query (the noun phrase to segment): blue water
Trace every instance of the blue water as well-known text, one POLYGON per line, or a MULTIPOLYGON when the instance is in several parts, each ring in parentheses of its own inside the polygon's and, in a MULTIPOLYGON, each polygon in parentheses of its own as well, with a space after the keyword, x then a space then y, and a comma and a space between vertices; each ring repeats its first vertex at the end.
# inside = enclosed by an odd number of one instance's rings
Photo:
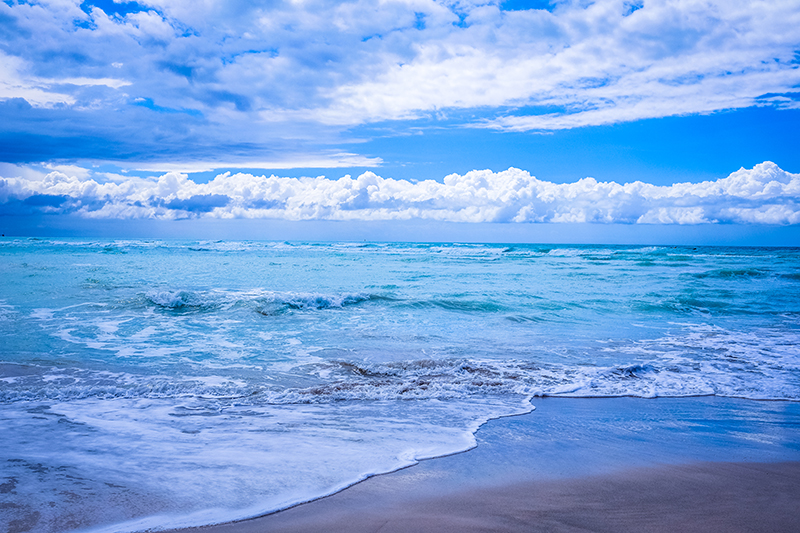
POLYGON ((800 250, 759 248, 232 242, 108 241, 9 239, 0 241, 0 439, 0 516, 16 531, 130 531, 212 523, 258 515, 337 491, 370 475, 473 447, 475 430, 488 419, 531 411, 537 396, 609 397, 614 396, 671 397, 704 395, 791 401, 800 401, 800 250))

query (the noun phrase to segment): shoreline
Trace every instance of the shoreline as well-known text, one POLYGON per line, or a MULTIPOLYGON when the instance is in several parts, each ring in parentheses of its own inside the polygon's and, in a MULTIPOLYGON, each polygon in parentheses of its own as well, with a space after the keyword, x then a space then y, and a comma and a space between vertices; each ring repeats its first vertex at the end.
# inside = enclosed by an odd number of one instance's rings
POLYGON ((531 413, 492 420, 478 429, 476 449, 421 461, 416 465, 371 477, 334 494, 259 517, 234 522, 174 530, 185 533, 249 533, 273 531, 607 531, 787 531, 799 521, 793 502, 800 501, 800 403, 794 402, 777 403, 714 397, 684 398, 608 398, 604 399, 536 398, 532 403, 538 408, 531 413))

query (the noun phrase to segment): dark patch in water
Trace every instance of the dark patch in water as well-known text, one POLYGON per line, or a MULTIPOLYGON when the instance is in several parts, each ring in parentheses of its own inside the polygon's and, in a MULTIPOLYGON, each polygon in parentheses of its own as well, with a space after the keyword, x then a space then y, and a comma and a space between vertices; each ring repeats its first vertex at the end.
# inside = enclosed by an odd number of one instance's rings
POLYGON ((32 530, 40 520, 42 514, 38 511, 32 510, 29 505, 19 506, 13 505, 19 510, 16 514, 23 514, 20 518, 13 519, 8 522, 8 533, 23 533, 32 530))
POLYGON ((615 368, 611 373, 616 376, 622 379, 633 379, 642 377, 642 375, 650 373, 654 371, 654 368, 648 364, 642 365, 638 364, 628 366, 615 368))
POLYGON ((4 483, 0 484, 0 494, 4 494, 13 493, 19 480, 15 477, 11 477, 5 479, 9 480, 4 483))
POLYGON ((340 301, 338 298, 325 296, 312 296, 281 299, 272 299, 259 302, 256 307, 256 312, 266 316, 276 316, 291 311, 339 309, 347 307, 354 306, 371 301, 386 301, 391 302, 397 300, 388 296, 367 294, 369 295, 350 295, 343 297, 340 301))
POLYGON ((375 372, 358 365, 348 362, 342 361, 338 363, 340 367, 354 374, 365 377, 386 377, 391 376, 391 374, 380 372, 375 372))
POLYGON ((760 278, 768 276, 770 273, 757 269, 717 269, 715 270, 694 274, 693 276, 699 279, 712 278, 726 279, 737 278, 760 278))
POLYGON ((110 254, 127 254, 127 251, 125 251, 115 246, 110 246, 110 245, 103 248, 102 247, 101 253, 110 254))
POLYGON ((546 321, 546 319, 539 317, 524 315, 511 315, 504 317, 509 321, 517 323, 527 323, 532 322, 537 323, 546 321))
POLYGON ((404 305, 415 308, 427 308, 436 307, 451 311, 466 312, 485 312, 494 313, 504 311, 505 307, 494 302, 488 301, 463 300, 449 299, 432 299, 430 300, 422 300, 406 302, 404 305))

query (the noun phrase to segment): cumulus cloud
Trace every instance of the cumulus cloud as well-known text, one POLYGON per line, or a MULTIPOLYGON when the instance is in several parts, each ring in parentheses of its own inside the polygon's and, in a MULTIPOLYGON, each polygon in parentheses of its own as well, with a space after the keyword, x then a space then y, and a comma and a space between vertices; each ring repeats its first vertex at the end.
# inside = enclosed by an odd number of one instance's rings
POLYGON ((15 215, 35 213, 70 214, 97 219, 264 218, 294 220, 401 220, 420 219, 457 222, 679 224, 737 223, 790 225, 800 223, 800 174, 787 173, 769 161, 748 169, 742 169, 715 181, 659 186, 638 181, 633 183, 599 182, 592 178, 561 184, 539 180, 526 171, 513 168, 500 172, 480 170, 446 176, 442 182, 430 180, 416 182, 383 178, 371 172, 332 180, 324 177, 295 178, 224 173, 205 184, 196 183, 183 174, 171 172, 154 178, 104 179, 104 175, 64 167, 43 176, 34 175, 0 178, 0 214, 15 215))
POLYGON ((20 131, 67 136, 80 134, 114 141, 97 145, 100 151, 129 146, 134 138, 143 145, 119 150, 115 157, 124 159, 174 143, 174 153, 188 146, 225 151, 271 147, 274 140, 334 138, 347 127, 381 121, 433 117, 446 110, 474 110, 471 126, 515 131, 552 130, 759 105, 797 108, 796 88, 800 82, 797 54, 800 49, 800 11, 796 0, 595 0, 552 0, 552 9, 505 10, 501 0, 331 0, 258 2, 147 0, 116 3, 70 0, 28 2, 0 1, 0 101, 22 100, 18 106, 0 106, 0 118, 20 131))

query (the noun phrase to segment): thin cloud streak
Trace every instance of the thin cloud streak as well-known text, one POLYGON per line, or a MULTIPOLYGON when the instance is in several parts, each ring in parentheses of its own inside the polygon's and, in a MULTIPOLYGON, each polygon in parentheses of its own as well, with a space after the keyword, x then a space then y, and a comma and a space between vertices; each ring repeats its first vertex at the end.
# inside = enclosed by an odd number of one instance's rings
POLYGON ((162 163, 137 163, 122 165, 136 171, 193 173, 213 171, 219 169, 279 169, 318 168, 323 169, 362 167, 373 168, 381 166, 383 159, 376 157, 367 157, 351 153, 339 153, 337 154, 305 154, 290 158, 284 158, 268 161, 191 161, 187 162, 173 161, 162 163))
POLYGON ((677 183, 666 187, 637 181, 632 183, 599 182, 591 177, 563 185, 540 180, 522 170, 511 168, 502 172, 479 170, 446 176, 442 182, 386 179, 368 171, 356 178, 296 178, 225 173, 204 184, 194 183, 187 175, 172 172, 153 178, 127 178, 117 175, 94 174, 78 167, 62 167, 43 176, 25 172, 25 167, 16 167, 19 177, 0 178, 0 214, 11 216, 40 213, 69 214, 95 219, 154 219, 169 220, 191 218, 373 221, 378 220, 427 220, 454 222, 649 224, 672 225, 730 223, 788 225, 800 223, 800 174, 790 174, 769 161, 748 169, 741 169, 722 179, 697 183, 677 183))

